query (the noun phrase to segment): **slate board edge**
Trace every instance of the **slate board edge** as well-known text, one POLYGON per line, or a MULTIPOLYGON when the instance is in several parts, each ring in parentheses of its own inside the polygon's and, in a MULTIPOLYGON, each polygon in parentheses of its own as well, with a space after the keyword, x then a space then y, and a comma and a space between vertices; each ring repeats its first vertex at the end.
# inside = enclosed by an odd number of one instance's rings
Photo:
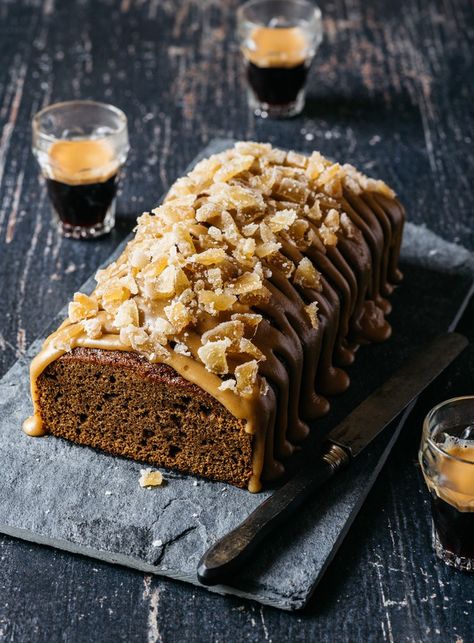
POLYGON ((111 564, 124 566, 135 571, 152 574, 178 581, 185 582, 221 595, 229 594, 287 611, 292 611, 304 606, 303 602, 300 607, 289 607, 287 603, 281 603, 261 598, 256 599, 255 595, 233 588, 229 592, 225 586, 203 586, 194 576, 185 574, 175 574, 144 562, 140 559, 120 554, 113 555, 108 552, 98 550, 75 544, 70 541, 59 539, 52 540, 42 536, 35 532, 0 523, 0 533, 28 542, 64 551, 76 555, 80 555, 111 564))

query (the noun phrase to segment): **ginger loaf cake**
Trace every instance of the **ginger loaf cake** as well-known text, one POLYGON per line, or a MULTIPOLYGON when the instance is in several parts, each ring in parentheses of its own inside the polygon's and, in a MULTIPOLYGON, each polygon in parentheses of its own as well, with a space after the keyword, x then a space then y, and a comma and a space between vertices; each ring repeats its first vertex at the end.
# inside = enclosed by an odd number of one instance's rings
POLYGON ((162 205, 138 218, 136 234, 116 261, 96 274, 97 286, 91 294, 75 293, 63 325, 47 339, 31 366, 31 388, 35 414, 24 422, 24 430, 31 435, 51 434, 113 454, 259 491, 262 480, 278 478, 284 471, 284 462, 309 433, 309 423, 328 412, 328 397, 344 392, 350 381, 343 367, 351 363, 360 344, 386 340, 392 331, 385 317, 390 311, 389 295, 401 278, 398 262, 405 212, 387 184, 367 177, 353 167, 332 162, 316 152, 308 156, 253 142, 239 142, 231 149, 204 160, 172 186, 162 205))

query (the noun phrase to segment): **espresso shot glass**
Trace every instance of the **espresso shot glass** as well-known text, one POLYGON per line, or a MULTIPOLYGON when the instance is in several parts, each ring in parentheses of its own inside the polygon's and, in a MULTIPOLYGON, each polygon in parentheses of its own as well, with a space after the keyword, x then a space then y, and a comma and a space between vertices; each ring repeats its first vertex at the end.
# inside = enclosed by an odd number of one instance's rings
POLYGON ((305 102, 305 91, 308 72, 317 49, 321 43, 323 33, 321 11, 316 5, 305 0, 251 0, 238 8, 238 35, 246 73, 248 101, 251 108, 258 117, 283 118, 295 116, 303 110, 305 102))
POLYGON ((430 492, 432 519, 432 539, 435 552, 438 558, 454 568, 464 571, 474 571, 474 395, 449 399, 433 408, 425 418, 419 456, 419 460, 426 483, 430 492))
POLYGON ((114 227, 115 219, 116 196, 120 171, 126 160, 129 148, 126 114, 114 106, 98 102, 81 100, 52 104, 34 115, 32 126, 33 134, 33 150, 43 174, 59 231, 63 236, 78 239, 96 238, 107 233, 114 227))

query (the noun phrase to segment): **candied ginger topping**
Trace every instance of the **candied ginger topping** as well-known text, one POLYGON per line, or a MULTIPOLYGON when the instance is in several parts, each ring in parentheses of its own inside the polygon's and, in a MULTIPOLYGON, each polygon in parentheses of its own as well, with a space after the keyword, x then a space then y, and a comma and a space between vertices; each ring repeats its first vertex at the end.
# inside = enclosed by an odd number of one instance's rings
MULTIPOLYGON (((354 231, 349 218, 343 209, 344 190, 357 194, 370 190, 392 199, 394 194, 383 182, 368 178, 351 166, 334 163, 315 151, 310 157, 273 148, 268 144, 241 142, 231 149, 199 162, 192 171, 172 186, 163 204, 138 218, 135 237, 118 259, 96 274, 97 285, 91 296, 77 292, 69 306, 69 323, 76 324, 92 341, 109 332, 119 336, 121 344, 145 355, 152 361, 172 361, 173 355, 196 360, 208 371, 222 380, 219 388, 247 398, 269 390, 265 379, 259 375, 259 365, 265 361, 264 348, 257 339, 262 316, 257 309, 271 302, 273 273, 286 277, 309 300, 322 288, 321 275, 305 251, 311 246, 322 248, 336 245, 340 235, 350 238, 354 231)), ((314 301, 305 306, 302 315, 309 328, 318 329, 318 305, 314 301)))

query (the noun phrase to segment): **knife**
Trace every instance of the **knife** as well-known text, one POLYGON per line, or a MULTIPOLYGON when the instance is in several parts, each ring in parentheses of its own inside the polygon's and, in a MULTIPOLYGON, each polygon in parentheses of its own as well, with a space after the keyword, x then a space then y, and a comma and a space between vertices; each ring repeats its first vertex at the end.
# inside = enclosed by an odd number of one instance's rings
POLYGON ((298 473, 254 510, 241 524, 221 538, 206 551, 198 564, 197 575, 200 582, 205 585, 213 585, 224 582, 241 567, 261 542, 275 527, 283 522, 316 490, 341 469, 345 468, 366 447, 448 366, 467 345, 468 341, 463 335, 456 333, 447 333, 437 337, 403 364, 392 376, 357 407, 337 426, 330 432, 324 442, 318 461, 310 461, 301 467, 298 473))

